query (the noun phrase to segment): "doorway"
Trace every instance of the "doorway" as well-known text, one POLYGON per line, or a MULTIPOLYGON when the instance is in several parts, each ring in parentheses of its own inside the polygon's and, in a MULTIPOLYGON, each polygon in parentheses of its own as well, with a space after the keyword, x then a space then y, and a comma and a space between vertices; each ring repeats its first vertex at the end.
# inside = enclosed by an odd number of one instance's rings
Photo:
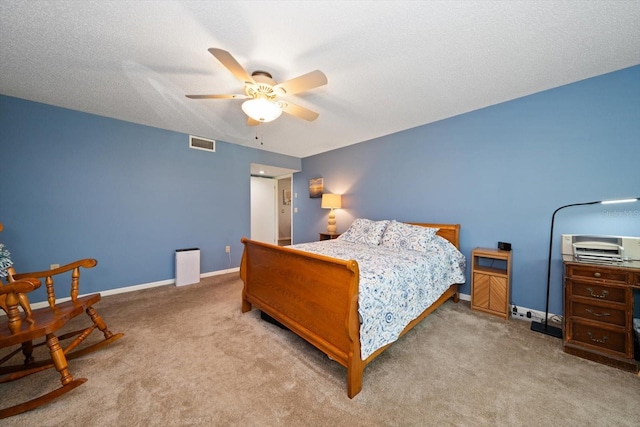
POLYGON ((292 244, 292 176, 276 178, 277 184, 277 198, 276 202, 277 218, 277 244, 280 246, 287 246, 292 244))
POLYGON ((251 163, 251 239, 265 242, 282 246, 290 245, 293 241, 293 215, 294 211, 293 182, 293 173, 298 171, 293 170, 251 163))

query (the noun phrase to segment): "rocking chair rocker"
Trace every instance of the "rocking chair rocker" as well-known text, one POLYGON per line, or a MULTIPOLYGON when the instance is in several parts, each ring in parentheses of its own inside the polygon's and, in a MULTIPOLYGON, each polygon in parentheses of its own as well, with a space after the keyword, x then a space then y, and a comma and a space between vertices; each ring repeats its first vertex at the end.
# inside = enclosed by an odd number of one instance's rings
POLYGON ((0 383, 11 381, 54 367, 60 374, 61 387, 26 402, 0 410, 0 419, 22 413, 40 406, 72 390, 87 381, 85 378, 74 379, 68 369, 67 361, 99 349, 122 337, 123 333, 113 334, 93 307, 101 298, 100 293, 79 297, 80 267, 91 268, 97 264, 96 259, 83 259, 52 270, 21 274, 16 274, 12 267, 7 268, 9 284, 0 283, 0 306, 7 314, 6 318, 0 317, 0 349, 20 346, 0 359, 0 383), (53 277, 71 270, 71 285, 70 300, 56 304, 53 277), (48 307, 32 309, 26 295, 41 286, 40 278, 45 278, 48 301, 48 307), (91 324, 86 328, 60 335, 55 335, 72 319, 84 312, 91 318, 91 324), (77 348, 97 327, 104 336, 102 340, 82 348, 77 348), (33 353, 34 347, 45 345, 49 348, 50 358, 46 360, 34 361, 33 353), (20 352, 24 355, 24 363, 7 366, 3 365, 20 352), (73 341, 64 347, 61 342, 74 337, 73 341), (44 338, 39 344, 33 341, 44 338))

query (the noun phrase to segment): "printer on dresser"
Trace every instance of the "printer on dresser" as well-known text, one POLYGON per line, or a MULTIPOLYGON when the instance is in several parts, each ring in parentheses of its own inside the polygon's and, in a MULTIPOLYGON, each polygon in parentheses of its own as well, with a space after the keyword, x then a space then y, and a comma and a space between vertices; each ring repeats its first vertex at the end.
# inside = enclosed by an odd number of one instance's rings
POLYGON ((564 269, 564 352, 633 372, 638 372, 640 355, 636 351, 638 338, 634 328, 634 294, 640 293, 640 238, 604 236, 562 235, 562 242, 564 269))

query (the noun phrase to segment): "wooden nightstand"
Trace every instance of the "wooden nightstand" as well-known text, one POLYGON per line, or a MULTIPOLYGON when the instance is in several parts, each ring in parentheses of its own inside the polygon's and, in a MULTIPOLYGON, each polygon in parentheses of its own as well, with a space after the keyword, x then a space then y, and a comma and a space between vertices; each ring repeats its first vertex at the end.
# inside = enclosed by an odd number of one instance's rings
POLYGON ((319 233, 319 239, 320 241, 324 240, 328 240, 335 239, 341 235, 341 233, 336 233, 323 232, 319 233))
POLYGON ((508 319, 510 314, 509 308, 510 300, 511 265, 511 251, 505 251, 497 249, 479 248, 475 248, 472 252, 471 281, 471 309, 481 311, 508 319))

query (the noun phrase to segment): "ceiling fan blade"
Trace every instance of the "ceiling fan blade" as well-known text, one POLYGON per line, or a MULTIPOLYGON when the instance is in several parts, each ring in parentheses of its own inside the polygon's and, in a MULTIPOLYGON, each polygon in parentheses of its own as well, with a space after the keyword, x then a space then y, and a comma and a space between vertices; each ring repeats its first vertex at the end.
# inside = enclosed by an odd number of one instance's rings
POLYGON ((224 50, 215 48, 209 48, 209 52, 217 59, 239 80, 248 85, 255 85, 255 82, 251 76, 247 72, 235 59, 230 53, 224 50))
POLYGON ((274 86, 274 91, 280 95, 285 95, 293 94, 315 88, 327 84, 327 78, 324 73, 318 70, 316 70, 292 79, 281 83, 274 86))
POLYGON ((280 104, 284 112, 289 114, 303 119, 309 121, 313 121, 319 117, 319 114, 306 108, 287 102, 281 102, 280 104))
POLYGON ((221 95, 186 95, 187 98, 196 99, 246 99, 250 98, 249 96, 242 94, 226 94, 221 95))
POLYGON ((260 124, 262 122, 253 119, 250 117, 248 117, 247 120, 247 126, 256 126, 260 124))

